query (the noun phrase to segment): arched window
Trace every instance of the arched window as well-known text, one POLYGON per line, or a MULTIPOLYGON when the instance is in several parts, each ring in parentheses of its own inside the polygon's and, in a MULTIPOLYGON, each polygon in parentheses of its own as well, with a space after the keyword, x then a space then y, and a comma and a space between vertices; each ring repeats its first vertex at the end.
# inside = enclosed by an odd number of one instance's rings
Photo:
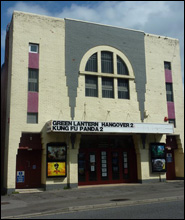
POLYGON ((94 53, 89 59, 86 65, 85 70, 86 71, 98 72, 97 71, 97 53, 94 53))
POLYGON ((117 73, 123 75, 130 75, 128 73, 128 69, 126 65, 122 59, 118 56, 117 57, 117 73))
POLYGON ((101 54, 101 72, 104 73, 113 73, 113 53, 111 52, 106 51, 102 51, 101 54))
POLYGON ((80 66, 80 74, 85 74, 85 96, 92 97, 111 98, 126 99, 130 99, 129 86, 129 82, 134 79, 134 75, 132 67, 126 56, 120 51, 112 47, 108 46, 99 46, 94 48, 93 48, 86 53, 82 59, 80 66))

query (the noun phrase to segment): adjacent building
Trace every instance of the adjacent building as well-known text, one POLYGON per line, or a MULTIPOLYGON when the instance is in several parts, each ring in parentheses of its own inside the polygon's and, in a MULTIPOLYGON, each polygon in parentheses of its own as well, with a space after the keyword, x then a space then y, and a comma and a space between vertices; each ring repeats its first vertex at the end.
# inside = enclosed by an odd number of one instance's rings
POLYGON ((69 19, 63 19, 14 11, 11 22, 7 28, 5 62, 1 70, 1 151, 2 191, 11 192, 16 189, 25 188, 63 189, 64 186, 77 187, 83 185, 126 183, 141 183, 149 181, 164 181, 184 178, 184 109, 179 44, 177 39, 150 34, 139 31, 69 19))

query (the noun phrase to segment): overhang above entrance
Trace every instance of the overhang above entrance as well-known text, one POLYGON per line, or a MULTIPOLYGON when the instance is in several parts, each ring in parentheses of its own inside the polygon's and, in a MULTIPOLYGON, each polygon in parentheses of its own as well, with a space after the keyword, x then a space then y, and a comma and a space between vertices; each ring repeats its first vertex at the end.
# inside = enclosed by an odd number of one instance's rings
POLYGON ((174 129, 173 124, 164 124, 144 123, 135 123, 115 122, 104 122, 84 121, 68 121, 56 120, 52 120, 48 122, 47 123, 47 132, 67 132, 72 133, 70 132, 85 133, 85 132, 92 133, 140 133, 167 134, 172 134, 174 133, 174 129))

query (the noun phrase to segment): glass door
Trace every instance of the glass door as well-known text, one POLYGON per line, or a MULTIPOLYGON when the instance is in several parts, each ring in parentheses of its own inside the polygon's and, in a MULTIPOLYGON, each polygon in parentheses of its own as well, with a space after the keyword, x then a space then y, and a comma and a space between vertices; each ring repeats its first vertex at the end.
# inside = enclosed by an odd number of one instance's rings
POLYGON ((108 166, 107 155, 107 151, 101 151, 100 157, 102 158, 100 158, 101 162, 101 180, 108 180, 108 166))
POLYGON ((94 152, 90 152, 89 155, 89 181, 96 181, 97 179, 97 169, 96 164, 97 166, 96 159, 96 153, 94 152))
POLYGON ((85 152, 79 152, 78 159, 78 181, 81 182, 85 182, 86 180, 86 165, 85 152))
POLYGON ((128 179, 129 177, 129 167, 128 163, 129 165, 128 160, 128 152, 124 151, 123 152, 123 156, 122 154, 123 158, 123 161, 122 159, 123 163, 123 179, 128 179))
POLYGON ((79 150, 78 161, 78 177, 79 185, 90 185, 99 184, 120 183, 137 182, 137 161, 134 147, 130 146, 128 147, 123 144, 122 139, 119 143, 115 141, 117 137, 112 142, 107 140, 108 138, 107 136, 102 139, 93 142, 94 139, 88 139, 87 142, 83 143, 79 150))
POLYGON ((120 179, 120 175, 119 171, 120 173, 119 162, 119 152, 117 152, 113 151, 112 154, 112 180, 118 180, 120 179))

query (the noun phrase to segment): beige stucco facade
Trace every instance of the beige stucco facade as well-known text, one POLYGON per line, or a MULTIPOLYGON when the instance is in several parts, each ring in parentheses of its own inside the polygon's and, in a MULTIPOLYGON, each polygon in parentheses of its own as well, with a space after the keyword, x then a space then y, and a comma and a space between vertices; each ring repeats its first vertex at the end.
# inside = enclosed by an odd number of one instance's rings
POLYGON ((171 63, 173 84, 174 100, 176 120, 176 126, 174 129, 174 135, 177 135, 178 148, 175 152, 176 170, 176 175, 180 177, 184 177, 184 161, 183 157, 184 153, 184 124, 182 123, 184 120, 184 107, 183 86, 181 73, 179 40, 150 34, 146 34, 145 37, 146 59, 147 80, 146 89, 146 95, 145 108, 147 112, 147 117, 145 118, 145 122, 158 122, 163 121, 164 115, 168 115, 166 102, 166 98, 164 94, 166 93, 165 88, 165 84, 164 69, 162 65, 161 66, 161 61, 168 61, 171 63))
MULTIPOLYGON (((14 12, 10 31, 13 32, 11 40, 13 42, 10 47, 12 59, 10 59, 10 64, 9 75, 11 75, 10 88, 10 115, 6 118, 10 118, 8 144, 8 151, 7 188, 15 188, 15 167, 17 150, 20 142, 21 132, 41 132, 47 122, 52 118, 58 119, 62 117, 68 120, 70 119, 69 100, 67 94, 67 89, 65 81, 65 65, 64 54, 65 42, 64 20, 29 14, 14 12), (29 42, 34 42, 40 44, 39 59, 39 115, 38 124, 27 124, 27 107, 28 85, 28 64, 29 42)), ((43 150, 43 156, 44 154, 44 148, 43 150)))
MULTIPOLYGON (((65 20, 62 19, 19 12, 14 12, 10 27, 8 85, 8 106, 6 132, 6 153, 7 159, 5 168, 6 172, 4 180, 6 189, 15 189, 16 173, 16 158, 22 133, 41 133, 42 147, 41 172, 41 183, 47 189, 57 186, 57 187, 64 186, 68 184, 74 185, 78 185, 78 154, 80 146, 81 134, 77 134, 75 140, 74 148, 72 147, 71 138, 71 133, 47 133, 47 128, 46 123, 51 120, 61 120, 70 121, 71 117, 70 100, 69 99, 65 67, 65 36, 65 20), (28 78, 28 66, 29 42, 39 44, 39 83, 38 124, 27 124, 27 118, 28 78), (47 179, 46 174, 46 145, 51 142, 65 142, 67 145, 67 177, 55 179, 47 179)), ((117 48, 106 45, 102 45, 92 48, 85 53, 81 60, 78 71, 78 84, 74 120, 81 121, 123 122, 143 123, 149 123, 164 124, 164 117, 168 115, 167 109, 165 84, 164 61, 171 61, 173 82, 176 123, 176 127, 173 134, 177 136, 178 147, 175 151, 175 165, 176 177, 184 178, 184 113, 183 92, 181 75, 179 45, 178 40, 169 38, 161 37, 149 34, 145 34, 144 38, 145 48, 146 75, 145 112, 145 117, 143 122, 142 121, 136 89, 135 75, 133 67, 127 56, 117 48), (103 76, 110 77, 110 74, 101 74, 101 67, 100 54, 103 50, 112 51, 114 62, 116 62, 116 56, 119 55, 128 67, 129 76, 117 76, 117 66, 114 64, 114 74, 111 76, 114 80, 114 99, 108 99, 102 98, 101 81, 103 76), (86 97, 84 92, 85 88, 85 76, 90 74, 98 76, 98 97, 86 97), (129 79, 129 87, 130 99, 118 99, 117 90, 117 78, 124 78, 129 79), (85 71, 85 66, 90 56, 97 51, 98 56, 98 72, 94 74, 85 71)), ((137 158, 137 170, 138 180, 142 181, 153 180, 159 180, 159 174, 151 174, 151 168, 149 146, 151 142, 166 143, 166 134, 147 134, 144 148, 140 134, 132 134, 137 158)), ((167 174, 163 173, 160 177, 165 180, 167 174)))

